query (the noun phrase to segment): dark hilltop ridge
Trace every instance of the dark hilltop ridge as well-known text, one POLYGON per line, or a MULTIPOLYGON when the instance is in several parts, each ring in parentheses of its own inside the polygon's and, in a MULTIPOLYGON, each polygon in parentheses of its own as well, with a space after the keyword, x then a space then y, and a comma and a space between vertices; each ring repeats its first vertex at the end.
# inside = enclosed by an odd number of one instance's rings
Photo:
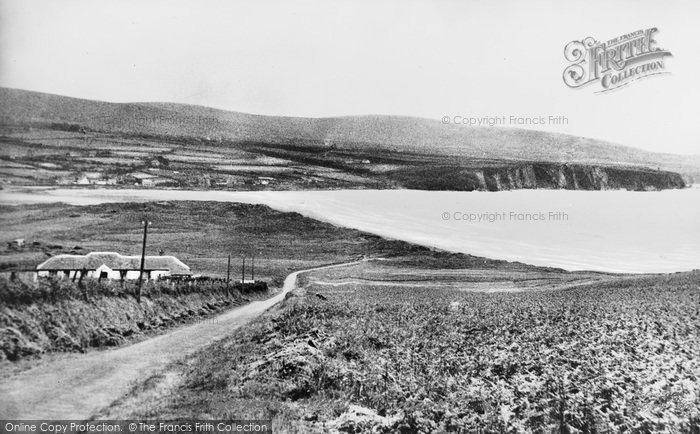
POLYGON ((436 120, 394 116, 359 116, 327 118, 299 118, 256 115, 174 103, 110 103, 0 87, 0 139, 4 149, 0 154, 1 176, 13 184, 26 185, 74 184, 87 172, 94 175, 82 183, 180 188, 261 189, 401 188, 436 190, 497 190, 531 188, 600 190, 604 189, 652 190, 682 188, 700 176, 700 155, 687 156, 655 153, 587 138, 532 130, 445 125, 436 120))

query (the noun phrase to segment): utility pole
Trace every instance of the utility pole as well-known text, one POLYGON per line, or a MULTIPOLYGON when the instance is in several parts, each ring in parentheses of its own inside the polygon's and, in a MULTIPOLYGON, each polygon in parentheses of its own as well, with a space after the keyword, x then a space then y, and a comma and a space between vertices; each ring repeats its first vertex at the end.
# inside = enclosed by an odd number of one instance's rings
POLYGON ((145 257, 147 237, 147 228, 152 223, 148 221, 146 216, 142 222, 144 226, 143 242, 142 247, 142 252, 140 266, 140 272, 138 281, 137 296, 137 302, 140 303, 141 298, 141 294, 142 282, 145 264, 145 257))
POLYGON ((245 258, 243 258, 242 267, 242 277, 241 282, 242 286, 244 285, 245 281, 245 258))
POLYGON ((252 274, 251 279, 252 281, 256 280, 254 278, 254 268, 255 264, 254 259, 255 259, 255 255, 253 253, 252 260, 252 274))
POLYGON ((231 256, 229 253, 228 257, 227 272, 226 287, 227 293, 229 290, 230 275, 231 261, 231 256))

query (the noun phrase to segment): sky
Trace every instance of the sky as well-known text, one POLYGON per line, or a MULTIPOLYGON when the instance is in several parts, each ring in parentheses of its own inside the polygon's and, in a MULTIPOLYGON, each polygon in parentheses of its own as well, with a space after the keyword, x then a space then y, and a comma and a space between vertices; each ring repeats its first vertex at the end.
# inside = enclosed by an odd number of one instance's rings
POLYGON ((115 102, 158 101, 188 103, 257 114, 318 117, 370 114, 404 115, 437 119, 500 116, 523 118, 546 118, 546 124, 526 127, 600 139, 657 152, 700 154, 697 101, 699 93, 700 51, 694 25, 700 21, 700 4, 697 0, 537 1, 337 1, 257 0, 253 1, 113 0, 0 0, 0 86, 115 102), (658 28, 656 44, 674 54, 664 62, 668 73, 639 81, 614 91, 597 94, 592 86, 573 90, 563 83, 562 74, 568 63, 564 57, 565 44, 590 36, 603 41, 650 26, 658 28), (568 123, 559 125, 549 123, 549 116, 565 116, 568 123))

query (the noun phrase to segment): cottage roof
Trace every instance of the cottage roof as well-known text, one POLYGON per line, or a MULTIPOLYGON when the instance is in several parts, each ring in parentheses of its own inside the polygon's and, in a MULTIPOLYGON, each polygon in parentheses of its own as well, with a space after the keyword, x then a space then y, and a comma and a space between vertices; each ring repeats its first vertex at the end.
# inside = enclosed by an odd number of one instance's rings
MULTIPOLYGON (((98 268, 103 264, 114 270, 140 270, 141 256, 124 256, 114 252, 93 252, 86 255, 72 255, 64 254, 55 256, 37 266, 37 270, 94 270, 98 268)), ((190 268, 174 256, 145 256, 145 270, 168 270, 173 274, 190 274, 190 268)))

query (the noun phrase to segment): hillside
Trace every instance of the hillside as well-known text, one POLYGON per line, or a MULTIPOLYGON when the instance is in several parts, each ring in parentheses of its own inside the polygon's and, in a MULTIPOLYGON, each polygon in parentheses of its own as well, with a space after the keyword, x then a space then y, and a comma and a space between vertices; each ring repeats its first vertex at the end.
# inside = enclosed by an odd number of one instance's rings
MULTIPOLYGON (((145 137, 159 143, 174 141, 191 149, 205 147, 225 154, 232 149, 245 153, 252 158, 264 156, 286 161, 286 167, 343 172, 342 180, 323 187, 336 188, 358 187, 363 188, 445 188, 442 181, 436 186, 425 185, 415 169, 430 167, 471 179, 467 185, 450 185, 448 189, 555 188, 629 188, 636 189, 677 188, 683 184, 672 171, 682 174, 686 183, 700 176, 700 156, 684 156, 654 153, 597 140, 560 134, 508 128, 479 128, 456 125, 444 125, 438 120, 391 116, 362 116, 327 118, 302 118, 263 116, 174 103, 107 103, 14 89, 0 88, 0 118, 5 136, 37 144, 35 137, 19 134, 11 128, 19 126, 43 129, 66 129, 76 133, 82 126, 92 139, 145 137), (517 170, 550 175, 534 180, 518 179, 508 171, 517 170), (633 176, 637 181, 627 181, 627 174, 622 178, 609 170, 612 165, 616 170, 644 172, 633 176), (564 173, 568 171, 585 173, 586 180, 576 180, 564 173), (490 181, 488 171, 493 172, 490 181)), ((299 188, 298 183, 292 183, 291 188, 299 188)))

